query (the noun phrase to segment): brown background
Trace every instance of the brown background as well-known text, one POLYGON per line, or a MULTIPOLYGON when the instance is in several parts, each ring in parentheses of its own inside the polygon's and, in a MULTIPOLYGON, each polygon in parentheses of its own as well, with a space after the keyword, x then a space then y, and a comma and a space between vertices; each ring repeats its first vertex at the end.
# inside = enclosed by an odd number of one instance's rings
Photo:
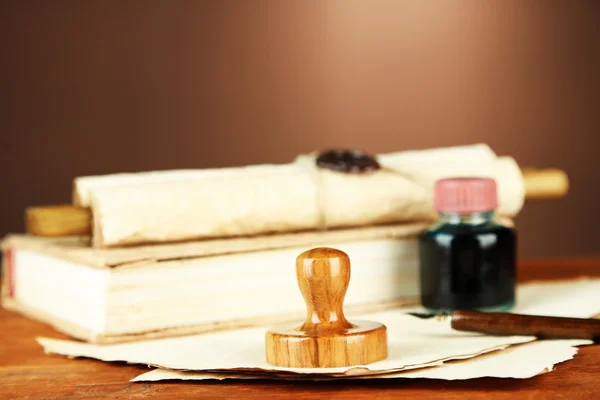
POLYGON ((518 219, 522 257, 600 254, 597 212, 599 192, 598 159, 600 120, 600 1, 410 1, 5 1, 0 1, 1 56, 0 93, 1 170, 4 188, 0 206, 0 234, 23 230, 22 216, 25 205, 69 202, 72 177, 79 175, 157 169, 222 166, 289 161, 298 153, 332 147, 360 148, 373 153, 481 142, 489 143, 499 154, 511 154, 523 165, 564 168, 572 179, 572 191, 565 200, 527 205, 518 219))

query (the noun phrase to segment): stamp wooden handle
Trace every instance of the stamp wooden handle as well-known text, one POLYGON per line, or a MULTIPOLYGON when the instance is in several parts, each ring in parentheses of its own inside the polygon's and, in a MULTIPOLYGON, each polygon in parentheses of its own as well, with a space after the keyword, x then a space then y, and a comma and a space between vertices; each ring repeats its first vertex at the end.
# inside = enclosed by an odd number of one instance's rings
POLYGON ((331 248, 316 248, 305 252, 298 256, 296 262, 296 273, 299 286, 307 307, 307 316, 306 320, 300 329, 310 334, 318 329, 327 331, 341 333, 353 326, 345 318, 343 311, 343 303, 350 279, 350 261, 347 253, 331 248))
POLYGON ((451 325, 454 330, 476 332, 497 335, 512 335, 535 336, 542 338, 569 339, 600 339, 600 320, 594 319, 535 316, 505 313, 492 313, 472 311, 454 311, 452 314, 451 325))
POLYGON ((296 260, 296 268, 297 280, 307 308, 307 318, 301 326, 295 324, 270 328, 266 333, 265 342, 267 362, 273 365, 298 368, 311 367, 320 367, 324 368, 367 364, 387 358, 387 328, 381 323, 370 321, 347 321, 343 312, 343 302, 350 279, 350 261, 348 255, 342 251, 331 248, 315 248, 299 255, 296 260))

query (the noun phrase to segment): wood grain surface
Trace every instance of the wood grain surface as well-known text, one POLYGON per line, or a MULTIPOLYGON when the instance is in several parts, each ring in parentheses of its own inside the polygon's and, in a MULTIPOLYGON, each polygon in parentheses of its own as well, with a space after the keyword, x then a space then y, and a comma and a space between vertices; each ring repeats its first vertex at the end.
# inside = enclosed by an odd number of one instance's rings
POLYGON ((298 322, 269 329, 266 335, 266 360, 272 365, 297 368, 326 368, 369 364, 386 358, 388 353, 387 329, 383 324, 373 321, 357 321, 349 322, 344 315, 343 304, 351 276, 350 258, 345 252, 332 248, 322 247, 308 250, 299 255, 296 260, 296 270, 297 280, 307 308, 307 315, 304 323, 298 322))
POLYGON ((522 315, 513 313, 483 312, 464 310, 459 310, 452 313, 451 322, 451 327, 456 330, 461 331, 478 332, 493 335, 513 335, 534 336, 547 339, 579 339, 600 340, 600 319, 588 318, 572 318, 526 315, 522 315))
MULTIPOLYGON (((182 383, 177 381, 157 383, 131 383, 127 381, 149 369, 145 367, 83 359, 71 360, 61 356, 45 355, 34 339, 38 336, 65 338, 46 325, 26 319, 17 314, 0 309, 0 326, 3 334, 0 343, 0 399, 142 398, 169 398, 186 399, 209 398, 235 398, 260 399, 292 398, 296 400, 313 399, 388 399, 421 397, 431 399, 446 399, 531 398, 542 399, 565 398, 573 399, 596 398, 600 395, 600 345, 582 347, 574 359, 558 365, 553 372, 526 380, 498 379, 490 378, 451 382, 438 380, 406 379, 333 382, 302 382, 238 381, 182 383)), ((519 270, 522 281, 568 278, 580 276, 600 276, 600 258, 580 258, 578 259, 540 260, 522 262, 519 270)))

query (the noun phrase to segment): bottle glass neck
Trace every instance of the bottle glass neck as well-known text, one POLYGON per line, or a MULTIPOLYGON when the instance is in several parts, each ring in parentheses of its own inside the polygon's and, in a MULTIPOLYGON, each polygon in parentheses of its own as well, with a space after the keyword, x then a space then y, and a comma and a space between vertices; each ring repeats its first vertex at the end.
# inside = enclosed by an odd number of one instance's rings
POLYGON ((440 217, 440 222, 447 224, 460 225, 480 225, 492 222, 494 218, 494 211, 488 211, 486 212, 464 213, 449 213, 445 212, 439 213, 440 217))

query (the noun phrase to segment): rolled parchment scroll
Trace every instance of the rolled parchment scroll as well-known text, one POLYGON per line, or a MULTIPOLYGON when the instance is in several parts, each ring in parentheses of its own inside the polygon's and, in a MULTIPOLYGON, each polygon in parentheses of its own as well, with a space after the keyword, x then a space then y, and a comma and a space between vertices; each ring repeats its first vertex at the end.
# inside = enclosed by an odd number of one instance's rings
POLYGON ((455 176, 485 176, 497 179, 499 198, 498 214, 508 217, 516 215, 522 207, 525 196, 525 187, 520 168, 511 157, 499 157, 485 144, 377 155, 381 170, 362 174, 343 173, 317 167, 314 154, 300 156, 290 164, 202 170, 161 171, 76 178, 74 182, 74 205, 91 209, 93 217, 93 244, 100 247, 220 237, 227 237, 403 222, 433 219, 433 185, 437 179, 455 176))

